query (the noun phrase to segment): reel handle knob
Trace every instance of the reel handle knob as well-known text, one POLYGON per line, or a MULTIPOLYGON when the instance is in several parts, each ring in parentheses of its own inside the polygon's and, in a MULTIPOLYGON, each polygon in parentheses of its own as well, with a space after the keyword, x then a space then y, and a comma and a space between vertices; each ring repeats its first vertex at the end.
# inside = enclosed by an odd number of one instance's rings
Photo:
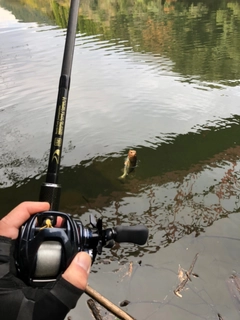
POLYGON ((115 241, 119 243, 124 242, 128 242, 140 245, 144 245, 146 242, 148 238, 148 230, 145 226, 141 225, 136 225, 138 226, 118 226, 114 227, 115 234, 114 239, 115 241))

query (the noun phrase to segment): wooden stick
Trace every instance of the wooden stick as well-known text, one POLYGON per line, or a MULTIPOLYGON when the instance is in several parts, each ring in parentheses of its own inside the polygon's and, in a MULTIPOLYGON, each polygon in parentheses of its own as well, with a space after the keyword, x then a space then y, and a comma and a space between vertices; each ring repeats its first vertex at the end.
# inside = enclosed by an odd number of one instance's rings
POLYGON ((185 277, 182 281, 177 287, 174 291, 174 292, 178 297, 182 297, 182 295, 180 293, 181 290, 183 290, 189 279, 191 282, 191 278, 190 278, 195 264, 197 260, 199 253, 197 253, 194 258, 192 263, 188 271, 186 272, 185 277))
POLYGON ((96 320, 103 320, 103 319, 100 314, 98 308, 97 308, 95 303, 93 299, 88 299, 87 302, 88 305, 91 310, 93 315, 95 319, 96 320))
POLYGON ((136 320, 133 318, 121 309, 104 297, 95 290, 88 285, 87 286, 85 290, 85 293, 95 300, 100 304, 107 309, 116 316, 123 320, 136 320))

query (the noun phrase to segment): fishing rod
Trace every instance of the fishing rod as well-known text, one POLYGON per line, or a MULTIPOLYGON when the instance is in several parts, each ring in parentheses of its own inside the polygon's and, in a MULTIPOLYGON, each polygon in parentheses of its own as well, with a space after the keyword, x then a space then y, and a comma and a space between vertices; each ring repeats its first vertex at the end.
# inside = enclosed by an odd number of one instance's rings
POLYGON ((101 218, 97 220, 90 214, 90 228, 85 228, 79 219, 73 219, 70 214, 64 213, 58 211, 60 201, 61 187, 58 181, 66 116, 72 65, 80 0, 71 0, 62 67, 59 83, 59 87, 55 115, 47 173, 46 180, 41 186, 39 200, 50 202, 50 211, 40 212, 33 216, 21 227, 16 247, 16 265, 19 277, 32 286, 41 286, 56 280, 59 275, 66 270, 76 253, 82 251, 88 252, 92 258, 93 263, 97 254, 101 254, 103 247, 112 248, 115 242, 130 242, 135 244, 142 245, 146 243, 148 236, 148 229, 144 226, 119 226, 103 229, 101 218), (63 221, 61 226, 56 227, 59 220, 63 221))
POLYGON ((58 182, 58 180, 61 158, 66 117, 68 101, 68 96, 70 88, 71 75, 72 65, 75 43, 78 15, 80 0, 71 0, 70 7, 67 31, 61 73, 59 83, 58 94, 54 122, 48 166, 46 178, 46 182, 43 183, 41 187, 39 199, 41 201, 46 201, 50 203, 50 209, 56 211, 59 209, 61 190, 61 186, 58 182))

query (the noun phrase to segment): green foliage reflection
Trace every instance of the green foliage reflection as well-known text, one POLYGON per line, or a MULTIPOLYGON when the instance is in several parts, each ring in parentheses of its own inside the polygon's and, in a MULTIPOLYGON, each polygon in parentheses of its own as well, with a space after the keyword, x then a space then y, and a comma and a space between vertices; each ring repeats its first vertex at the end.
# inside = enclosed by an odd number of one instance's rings
MULTIPOLYGON (((240 60, 239 56, 240 42, 240 1, 229 1, 225 0, 211 1, 204 0, 200 1, 194 0, 134 0, 101 0, 82 0, 79 12, 78 31, 86 36, 97 35, 99 39, 113 41, 124 40, 125 45, 140 53, 149 53, 155 56, 163 56, 173 61, 173 71, 184 75, 189 82, 192 76, 201 80, 216 82, 220 82, 227 85, 237 85, 240 77, 240 60)), ((15 10, 23 11, 26 7, 45 15, 49 19, 53 20, 58 25, 63 28, 67 28, 67 23, 69 8, 69 1, 65 0, 58 1, 40 0, 22 0, 15 6, 15 10)), ((0 0, 1 5, 8 7, 15 2, 10 0, 6 1, 0 0)))

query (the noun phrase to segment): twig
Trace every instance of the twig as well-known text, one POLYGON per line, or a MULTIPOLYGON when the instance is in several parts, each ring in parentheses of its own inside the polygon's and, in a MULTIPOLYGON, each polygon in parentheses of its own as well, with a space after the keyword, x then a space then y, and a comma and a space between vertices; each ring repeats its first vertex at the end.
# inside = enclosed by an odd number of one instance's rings
POLYGON ((191 275, 195 264, 197 260, 197 258, 199 254, 200 253, 197 253, 194 258, 192 263, 189 269, 186 273, 185 276, 186 274, 186 276, 177 287, 174 291, 174 292, 178 297, 182 297, 182 295, 180 293, 184 288, 188 281, 189 279, 191 282, 191 275))
POLYGON ((85 290, 85 293, 95 300, 104 307, 112 313, 119 318, 123 320, 135 320, 135 319, 122 310, 100 294, 95 290, 88 285, 87 286, 85 290))
POLYGON ((188 271, 187 270, 187 274, 186 272, 188 278, 191 276, 193 269, 197 260, 197 258, 199 254, 198 252, 195 256, 193 261, 188 271))
POLYGON ((88 299, 87 302, 88 305, 92 312, 92 313, 96 320, 103 320, 100 314, 98 309, 97 308, 95 303, 93 299, 88 299))

